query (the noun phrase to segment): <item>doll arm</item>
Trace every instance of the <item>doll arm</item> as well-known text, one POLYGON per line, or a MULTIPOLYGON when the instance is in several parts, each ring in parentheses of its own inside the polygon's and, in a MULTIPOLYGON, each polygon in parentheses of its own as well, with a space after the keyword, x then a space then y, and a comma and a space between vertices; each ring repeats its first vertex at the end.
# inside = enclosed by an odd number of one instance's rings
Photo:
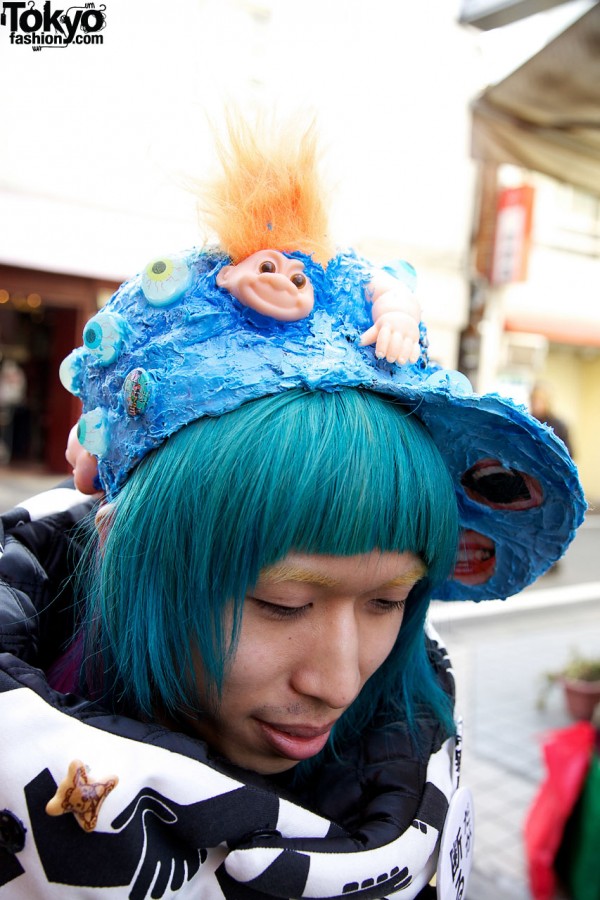
POLYGON ((407 286, 397 279, 384 272, 378 272, 372 279, 367 288, 367 296, 372 304, 373 325, 361 337, 361 346, 375 344, 375 353, 378 358, 385 358, 389 363, 396 362, 403 364, 407 362, 415 363, 419 358, 420 353, 419 336, 419 326, 421 315, 421 306, 407 286))

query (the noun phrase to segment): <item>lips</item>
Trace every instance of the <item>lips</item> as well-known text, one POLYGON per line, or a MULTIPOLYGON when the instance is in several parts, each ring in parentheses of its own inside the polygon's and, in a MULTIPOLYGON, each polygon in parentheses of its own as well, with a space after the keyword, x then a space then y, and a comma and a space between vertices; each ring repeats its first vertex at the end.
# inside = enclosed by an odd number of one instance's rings
POLYGON ((301 291, 292 283, 289 278, 280 274, 265 273, 258 276, 261 281, 248 280, 241 282, 240 290, 237 295, 245 305, 266 316, 274 318, 280 321, 296 321, 309 315, 314 305, 314 293, 309 281, 301 291))
POLYGON ((462 532, 459 548, 459 553, 453 576, 459 582, 466 585, 475 585, 487 582, 493 575, 495 568, 496 560, 494 543, 490 538, 472 530, 466 530, 462 532))
POLYGON ((270 747, 283 757, 298 761, 310 758, 320 752, 327 742, 334 723, 329 723, 322 726, 312 726, 301 724, 275 724, 256 719, 263 736, 270 747))

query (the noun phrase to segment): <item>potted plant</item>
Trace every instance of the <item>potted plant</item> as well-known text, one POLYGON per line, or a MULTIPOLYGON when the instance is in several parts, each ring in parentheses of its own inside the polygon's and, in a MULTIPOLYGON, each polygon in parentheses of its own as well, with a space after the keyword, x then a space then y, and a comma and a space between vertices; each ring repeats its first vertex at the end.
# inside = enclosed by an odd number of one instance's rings
POLYGON ((578 720, 591 720, 595 708, 600 702, 600 658, 589 658, 574 653, 571 659, 562 669, 545 675, 545 684, 539 702, 540 708, 544 708, 547 694, 550 688, 556 684, 562 685, 566 707, 571 717, 578 720))

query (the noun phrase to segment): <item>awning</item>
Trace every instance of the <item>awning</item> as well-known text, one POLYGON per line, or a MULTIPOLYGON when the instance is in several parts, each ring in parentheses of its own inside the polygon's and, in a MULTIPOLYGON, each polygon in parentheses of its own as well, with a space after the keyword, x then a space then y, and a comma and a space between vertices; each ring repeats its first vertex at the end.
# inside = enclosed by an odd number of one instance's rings
POLYGON ((508 316, 504 323, 504 331, 509 332, 535 334, 542 335, 551 342, 575 346, 600 347, 600 323, 594 322, 585 322, 564 318, 541 317, 533 313, 524 312, 508 316))
POLYGON ((473 103, 472 154, 475 159, 499 164, 508 163, 541 172, 561 181, 565 181, 591 193, 600 195, 600 3, 596 5, 522 66, 502 81, 486 89, 473 103))

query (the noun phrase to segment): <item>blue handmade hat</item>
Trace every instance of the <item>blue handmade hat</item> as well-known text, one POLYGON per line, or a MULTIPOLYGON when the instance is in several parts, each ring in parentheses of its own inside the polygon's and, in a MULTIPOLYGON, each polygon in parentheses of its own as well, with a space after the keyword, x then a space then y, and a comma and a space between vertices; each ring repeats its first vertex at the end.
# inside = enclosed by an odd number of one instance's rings
MULTIPOLYGON (((125 283, 84 328, 83 345, 67 357, 60 370, 64 386, 84 401, 78 432, 82 445, 98 458, 99 479, 109 498, 115 495, 136 463, 174 432, 200 417, 221 415, 250 400, 296 388, 331 391, 352 386, 393 396, 423 421, 444 458, 454 481, 463 531, 455 576, 445 584, 440 599, 487 599, 512 595, 533 581, 564 553, 584 515, 585 503, 575 467, 563 443, 549 429, 530 416, 525 409, 496 394, 475 396, 465 376, 428 363, 425 327, 420 325, 420 355, 416 362, 400 365, 378 358, 372 346, 361 346, 361 336, 372 323, 368 289, 374 266, 353 252, 339 252, 323 267, 307 254, 285 252, 285 259, 296 261, 315 292, 312 312, 296 321, 279 321, 250 308, 217 283, 220 273, 232 260, 218 249, 201 249, 153 260, 139 276, 125 283)), ((410 287, 415 273, 402 263, 388 270, 410 287)))
POLYGON ((139 276, 124 284, 84 329, 83 346, 72 353, 61 366, 62 384, 83 400, 78 439, 98 460, 99 480, 111 499, 140 459, 178 429, 204 416, 218 416, 254 399, 296 388, 329 392, 352 386, 394 396, 423 421, 443 455, 454 481, 463 529, 455 575, 442 589, 446 599, 506 597, 526 586, 561 556, 582 519, 585 505, 574 465, 561 441, 519 407, 496 395, 475 397, 465 376, 429 364, 425 329, 412 293, 415 272, 406 263, 379 270, 353 252, 336 252, 329 236, 314 126, 300 132, 292 121, 272 135, 230 117, 228 146, 217 144, 223 173, 204 189, 202 199, 206 220, 218 237, 219 248, 196 250, 152 260, 139 276))

